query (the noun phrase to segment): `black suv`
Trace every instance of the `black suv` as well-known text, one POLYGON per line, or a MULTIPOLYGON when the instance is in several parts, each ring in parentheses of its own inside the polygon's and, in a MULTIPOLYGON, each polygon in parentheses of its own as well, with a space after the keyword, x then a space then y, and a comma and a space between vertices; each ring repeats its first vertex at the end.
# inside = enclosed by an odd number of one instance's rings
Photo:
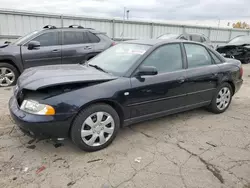
POLYGON ((0 46, 0 87, 14 85, 19 75, 26 69, 30 67, 47 65, 54 64, 71 64, 82 63, 90 59, 99 53, 114 45, 114 42, 104 33, 95 30, 91 28, 86 28, 79 26, 72 25, 67 28, 56 28, 55 26, 47 25, 42 30, 33 32, 23 37, 12 43, 4 42, 6 43, 0 46))

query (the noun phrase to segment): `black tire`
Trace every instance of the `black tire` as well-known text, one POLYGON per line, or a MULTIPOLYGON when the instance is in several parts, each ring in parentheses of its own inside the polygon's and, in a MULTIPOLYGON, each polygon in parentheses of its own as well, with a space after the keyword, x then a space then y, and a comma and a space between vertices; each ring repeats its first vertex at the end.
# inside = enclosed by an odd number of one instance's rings
POLYGON ((114 139, 116 136, 120 126, 120 119, 116 111, 110 106, 106 104, 100 103, 99 104, 95 104, 88 107, 80 112, 75 119, 72 126, 70 135, 73 142, 76 145, 82 150, 91 152, 99 150, 104 148, 111 144, 114 139), (111 115, 114 121, 114 129, 113 133, 109 139, 103 145, 95 146, 91 146, 85 143, 82 138, 81 136, 81 132, 82 126, 85 120, 94 113, 99 112, 99 111, 104 112, 105 112, 111 115))
POLYGON ((212 100, 209 106, 208 107, 209 111, 210 111, 216 114, 222 113, 227 110, 228 107, 230 106, 232 98, 233 92, 231 85, 228 83, 224 83, 222 84, 218 87, 212 100), (228 104, 224 109, 219 109, 217 106, 217 105, 216 101, 220 91, 221 91, 222 88, 228 88, 230 92, 230 96, 228 104))
POLYGON ((242 64, 246 64, 250 63, 250 55, 248 53, 242 62, 242 64))
POLYGON ((6 85, 2 86, 0 82, 0 87, 7 87, 15 85, 19 76, 19 73, 17 69, 12 65, 8 63, 0 63, 0 70, 2 68, 6 68, 11 70, 14 74, 14 80, 10 85, 6 85))

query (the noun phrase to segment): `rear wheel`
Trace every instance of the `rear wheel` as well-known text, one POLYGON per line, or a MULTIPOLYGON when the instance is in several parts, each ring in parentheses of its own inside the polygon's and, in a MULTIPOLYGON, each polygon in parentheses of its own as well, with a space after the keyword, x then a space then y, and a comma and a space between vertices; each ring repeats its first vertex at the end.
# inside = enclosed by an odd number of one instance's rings
POLYGON ((214 113, 221 113, 225 111, 229 106, 231 102, 233 91, 232 93, 232 88, 230 84, 228 83, 223 83, 217 90, 215 95, 209 107, 210 110, 214 113))
POLYGON ((17 79, 19 75, 19 74, 16 68, 10 64, 6 63, 0 63, 0 87, 6 87, 11 86, 16 84, 17 79))
POLYGON ((71 136, 72 140, 77 146, 83 150, 88 151, 96 151, 104 148, 108 146, 114 139, 116 135, 120 125, 120 121, 119 117, 117 113, 111 106, 104 104, 96 104, 87 108, 78 114, 73 124, 71 131, 71 136))

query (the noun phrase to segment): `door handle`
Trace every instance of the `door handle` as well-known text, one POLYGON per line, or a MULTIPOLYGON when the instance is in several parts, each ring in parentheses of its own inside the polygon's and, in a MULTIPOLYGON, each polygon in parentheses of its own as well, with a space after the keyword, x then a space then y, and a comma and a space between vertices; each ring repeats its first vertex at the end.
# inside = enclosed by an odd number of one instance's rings
POLYGON ((84 49, 91 49, 93 48, 89 46, 85 46, 84 49))
POLYGON ((185 82, 185 78, 181 78, 178 80, 178 84, 179 82, 180 84, 185 82))
POLYGON ((51 51, 53 52, 53 53, 61 51, 59 49, 55 49, 51 51))

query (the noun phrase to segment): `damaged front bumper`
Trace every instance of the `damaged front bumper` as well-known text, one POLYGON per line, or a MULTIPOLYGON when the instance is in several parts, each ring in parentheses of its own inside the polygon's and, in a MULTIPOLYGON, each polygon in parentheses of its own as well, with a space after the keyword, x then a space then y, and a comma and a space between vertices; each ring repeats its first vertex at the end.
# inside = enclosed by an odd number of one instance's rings
POLYGON ((66 114, 68 115, 62 114, 54 116, 50 116, 36 115, 25 112, 21 110, 20 109, 17 102, 15 97, 13 95, 9 101, 9 106, 10 114, 12 118, 21 129, 24 132, 26 132, 35 137, 42 138, 64 138, 68 137, 71 123, 75 114, 70 114, 72 115, 66 114))

